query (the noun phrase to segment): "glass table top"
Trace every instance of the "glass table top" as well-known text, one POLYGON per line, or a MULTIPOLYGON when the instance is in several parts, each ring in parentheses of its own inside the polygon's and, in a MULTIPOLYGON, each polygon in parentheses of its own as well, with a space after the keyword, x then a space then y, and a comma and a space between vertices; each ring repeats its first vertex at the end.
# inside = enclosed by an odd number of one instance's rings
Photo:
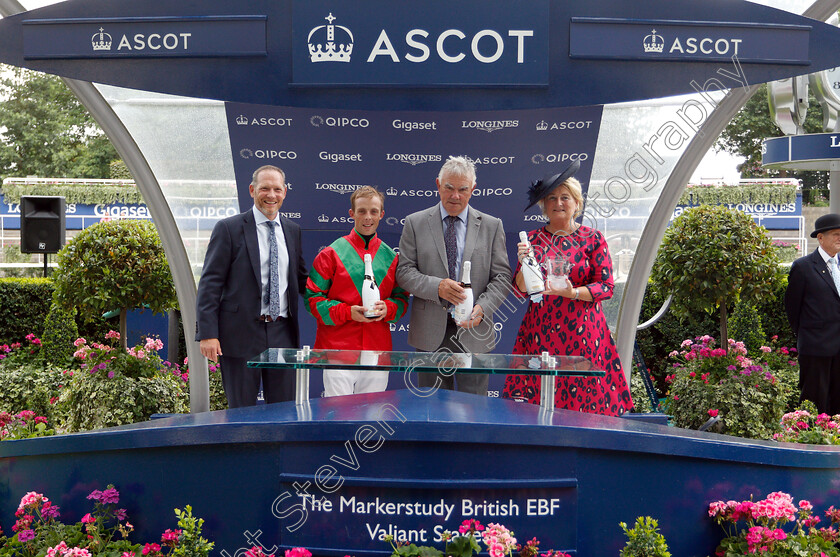
POLYGON ((558 376, 577 376, 592 377, 603 376, 605 372, 596 368, 588 359, 579 356, 520 355, 502 354, 464 354, 441 351, 433 353, 423 352, 390 351, 271 348, 246 363, 249 367, 283 369, 327 369, 386 370, 394 372, 434 372, 455 370, 464 373, 489 374, 512 374, 558 376))

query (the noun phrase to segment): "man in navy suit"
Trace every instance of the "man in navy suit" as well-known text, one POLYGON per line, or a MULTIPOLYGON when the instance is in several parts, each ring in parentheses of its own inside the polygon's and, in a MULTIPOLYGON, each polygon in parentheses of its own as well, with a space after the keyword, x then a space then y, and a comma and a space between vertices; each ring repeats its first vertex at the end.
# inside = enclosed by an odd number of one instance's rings
POLYGON ((215 225, 208 246, 197 294, 197 335, 202 355, 214 362, 220 359, 224 390, 230 408, 255 405, 261 380, 266 403, 294 400, 294 373, 248 368, 245 363, 269 347, 299 347, 299 333, 297 319, 298 297, 304 290, 308 274, 301 252, 301 231, 299 226, 279 214, 287 192, 284 171, 274 166, 262 166, 255 171, 249 189, 254 205, 249 211, 221 220, 215 225), (276 259, 275 280, 271 280, 270 259, 276 259), (277 249, 272 253, 270 241, 273 237, 277 249), (269 295, 272 288, 279 292, 279 297, 269 295))
POLYGON ((838 267, 838 253, 840 249, 840 214, 826 214, 817 219, 811 236, 818 239, 819 247, 810 255, 797 259, 791 266, 785 298, 785 309, 792 328, 797 337, 797 346, 799 355, 801 400, 812 400, 820 412, 832 415, 840 413, 840 271, 838 267))

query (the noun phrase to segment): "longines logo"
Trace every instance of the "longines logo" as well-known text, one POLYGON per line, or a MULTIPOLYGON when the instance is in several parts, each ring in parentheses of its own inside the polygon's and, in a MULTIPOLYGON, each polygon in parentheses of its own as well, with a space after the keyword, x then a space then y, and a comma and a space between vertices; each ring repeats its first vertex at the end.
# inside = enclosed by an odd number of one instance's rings
POLYGON ((437 122, 426 122, 404 121, 396 119, 392 121, 392 126, 396 129, 400 129, 406 132, 420 131, 425 130, 437 130, 437 122))
MULTIPOLYGON (((157 51, 162 49, 168 51, 189 51, 189 40, 193 33, 181 32, 183 33, 168 33, 164 34, 156 33, 147 34, 137 33, 130 38, 123 33, 115 51, 139 51, 150 50, 157 51)), ((113 38, 109 33, 105 32, 104 27, 100 27, 98 31, 91 36, 91 47, 94 52, 112 52, 113 38)))
POLYGON ((293 160, 297 158, 296 152, 292 151, 265 149, 256 149, 242 148, 239 153, 242 158, 247 159, 253 158, 260 159, 276 159, 293 160))
POLYGON ((519 120, 498 120, 496 121, 462 121, 462 128, 467 129, 476 129, 490 133, 503 129, 510 128, 515 128, 519 126, 519 120))
POLYGON ((590 129, 594 121, 566 121, 549 123, 544 120, 536 124, 537 131, 552 131, 556 130, 561 131, 584 129, 590 129))
POLYGON ((307 41, 311 62, 350 62, 354 40, 352 33, 347 27, 332 24, 336 17, 331 13, 323 19, 328 20, 328 25, 321 25, 312 29, 307 37, 307 41), (340 32, 337 40, 336 36, 336 30, 340 32))
POLYGON ((476 158, 466 157, 470 160, 476 165, 498 165, 513 164, 515 160, 515 156, 494 156, 492 157, 489 156, 485 157, 474 157, 476 158))
POLYGON ((393 161, 402 162, 414 166, 429 162, 438 162, 442 161, 442 155, 430 154, 412 154, 390 153, 386 155, 386 161, 393 161))
POLYGON ((244 115, 239 115, 235 120, 237 125, 244 126, 250 125, 255 126, 292 126, 292 118, 263 117, 250 119, 244 115))
POLYGON ((331 127, 345 127, 366 128, 370 126, 370 122, 365 118, 330 117, 324 118, 319 115, 314 115, 310 118, 310 122, 313 127, 319 127, 323 125, 331 127))
POLYGON ((588 153, 559 153, 557 154, 552 154, 546 155, 540 154, 536 154, 531 157, 531 162, 536 165, 538 165, 544 162, 551 163, 571 161, 578 160, 583 161, 588 160, 589 156, 588 153))
POLYGON ((541 222, 548 222, 548 218, 546 216, 539 214, 535 214, 531 215, 525 215, 524 220, 526 222, 534 221, 541 222))
POLYGON ((405 218, 399 219, 395 217, 386 217, 385 220, 386 224, 393 226, 400 225, 404 225, 405 223, 405 218))
POLYGON ((366 186, 364 185, 339 184, 329 183, 319 183, 315 182, 315 190, 322 190, 329 191, 334 193, 345 194, 354 192, 356 189, 366 186))

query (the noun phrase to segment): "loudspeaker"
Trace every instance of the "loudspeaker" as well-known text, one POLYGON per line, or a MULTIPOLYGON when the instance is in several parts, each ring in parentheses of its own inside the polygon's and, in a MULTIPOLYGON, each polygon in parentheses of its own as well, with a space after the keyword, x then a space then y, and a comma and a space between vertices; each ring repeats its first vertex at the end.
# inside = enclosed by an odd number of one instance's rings
POLYGON ((57 253, 65 243, 66 236, 65 225, 65 198, 61 196, 21 196, 20 210, 21 218, 21 239, 20 252, 25 253, 57 253))

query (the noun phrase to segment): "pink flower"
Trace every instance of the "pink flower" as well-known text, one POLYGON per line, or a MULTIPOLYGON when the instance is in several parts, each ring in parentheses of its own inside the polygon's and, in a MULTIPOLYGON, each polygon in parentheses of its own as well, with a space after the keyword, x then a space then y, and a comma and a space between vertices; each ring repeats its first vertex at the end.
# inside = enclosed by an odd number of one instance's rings
POLYGON ((711 417, 717 417, 719 412, 717 409, 709 409, 708 411, 708 415, 711 417))
POLYGON ((29 529, 21 531, 17 534, 19 542, 27 542, 33 540, 35 537, 35 533, 32 529, 29 529))
POLYGON ((464 534, 471 531, 475 531, 479 532, 484 530, 484 526, 477 520, 471 519, 465 519, 459 527, 459 533, 464 534))
POLYGON ((772 350, 770 347, 765 346, 761 346, 759 350, 765 353, 769 353, 773 351, 772 350))
POLYGON ((181 530, 174 530, 168 529, 162 534, 161 541, 164 542, 177 542, 181 533, 181 530))
POLYGON ((159 553, 161 548, 159 544, 153 543, 146 543, 142 550, 142 555, 147 555, 150 553, 159 553))
POLYGON ((91 523, 95 523, 96 519, 89 513, 87 513, 81 520, 82 523, 90 524, 91 523))
POLYGON ((78 347, 86 344, 86 340, 84 338, 80 337, 73 342, 74 346, 78 347))
POLYGON ((62 541, 54 547, 47 549, 46 557, 62 557, 67 550, 66 542, 62 541))
POLYGON ((813 506, 809 501, 805 500, 800 500, 798 505, 800 509, 801 509, 805 511, 811 511, 813 508, 813 506))
POLYGON ((25 494, 21 499, 18 509, 18 511, 22 511, 27 507, 35 507, 40 503, 49 501, 49 499, 45 497, 41 494, 32 491, 25 494))
POLYGON ((673 400, 675 401, 679 401, 679 397, 678 395, 674 395, 673 400))
POLYGON ((285 557, 311 557, 311 553, 303 547, 297 547, 290 550, 285 550, 285 557))
POLYGON ((116 331, 112 330, 110 330, 107 334, 106 332, 105 338, 110 340, 111 339, 119 340, 120 338, 120 333, 116 331))

